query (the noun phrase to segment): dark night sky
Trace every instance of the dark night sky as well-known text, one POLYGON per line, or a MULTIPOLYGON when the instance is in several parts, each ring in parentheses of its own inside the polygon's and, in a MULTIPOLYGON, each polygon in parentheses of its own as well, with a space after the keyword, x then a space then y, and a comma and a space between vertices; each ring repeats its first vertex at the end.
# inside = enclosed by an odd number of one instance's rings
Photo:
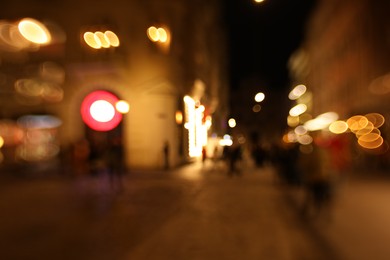
POLYGON ((225 2, 228 27, 228 34, 230 54, 230 83, 233 88, 237 88, 241 80, 254 75, 258 76, 272 88, 278 88, 287 86, 289 82, 287 68, 287 62, 292 52, 298 48, 304 34, 306 20, 310 11, 314 6, 317 0, 266 0, 262 3, 255 3, 254 0, 230 0, 225 2))

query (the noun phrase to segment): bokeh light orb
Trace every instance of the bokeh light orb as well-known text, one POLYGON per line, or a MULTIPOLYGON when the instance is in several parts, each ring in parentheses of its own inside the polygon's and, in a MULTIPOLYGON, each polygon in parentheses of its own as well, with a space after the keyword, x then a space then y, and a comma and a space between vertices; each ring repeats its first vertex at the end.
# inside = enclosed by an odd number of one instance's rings
POLYGON ((228 121, 228 124, 230 128, 232 128, 236 127, 236 120, 234 118, 230 118, 228 121))
POLYGON ((159 28, 157 29, 159 36, 159 41, 162 42, 166 42, 168 40, 168 36, 167 33, 164 28, 159 28))
POLYGON ((118 37, 114 32, 110 31, 105 31, 104 34, 105 36, 108 40, 111 46, 116 47, 118 47, 120 44, 119 38, 118 37))
POLYGON ((255 101, 258 102, 262 102, 265 98, 265 94, 261 92, 260 92, 256 94, 255 97, 255 101))
POLYGON ((113 129, 118 126, 122 119, 122 114, 114 108, 116 104, 119 100, 119 98, 113 94, 107 91, 101 90, 97 90, 87 95, 84 99, 81 105, 81 110, 80 110, 82 118, 85 124, 92 129, 98 131, 108 131, 113 129))
POLYGON ((18 28, 23 37, 27 39, 28 41, 39 44, 46 44, 50 42, 51 38, 50 32, 48 30, 45 25, 38 21, 34 19, 30 18, 23 18, 18 24, 18 28))
POLYGON ((121 112, 119 113, 125 114, 129 112, 130 108, 130 107, 129 103, 123 100, 119 100, 115 105, 117 111, 121 112))
POLYGON ((153 26, 152 26, 147 29, 147 35, 152 42, 157 42, 159 39, 159 33, 157 28, 153 26))
POLYGON ((114 118, 115 114, 115 109, 111 103, 105 100, 98 100, 94 102, 93 102, 91 106, 90 107, 90 113, 93 119, 99 122, 108 122, 112 120, 114 118))

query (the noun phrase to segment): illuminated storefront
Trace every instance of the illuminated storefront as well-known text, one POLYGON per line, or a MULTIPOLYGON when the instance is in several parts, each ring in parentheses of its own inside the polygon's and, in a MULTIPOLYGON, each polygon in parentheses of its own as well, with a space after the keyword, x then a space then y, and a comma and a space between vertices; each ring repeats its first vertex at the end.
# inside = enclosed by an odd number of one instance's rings
POLYGON ((207 145, 208 133, 208 129, 211 125, 211 121, 210 117, 205 117, 205 107, 199 104, 192 98, 188 96, 184 96, 185 110, 185 121, 184 126, 188 133, 188 155, 191 157, 198 157, 202 155, 202 148, 207 145))

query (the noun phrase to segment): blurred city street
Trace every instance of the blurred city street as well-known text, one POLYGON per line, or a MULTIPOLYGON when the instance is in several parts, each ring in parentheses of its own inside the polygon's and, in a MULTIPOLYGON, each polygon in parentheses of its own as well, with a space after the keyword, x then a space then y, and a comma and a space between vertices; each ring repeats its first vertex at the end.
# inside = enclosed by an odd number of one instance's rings
POLYGON ((280 183, 272 167, 267 166, 257 169, 250 165, 242 165, 241 175, 228 177, 224 164, 215 165, 208 161, 204 164, 194 163, 169 171, 140 171, 127 173, 123 179, 123 191, 111 186, 104 175, 79 177, 58 175, 7 177, 3 174, 0 185, 0 259, 7 259, 389 259, 390 250, 386 245, 390 238, 389 220, 390 208, 387 199, 390 195, 390 180, 383 181, 349 178, 339 185, 335 203, 329 219, 302 219, 297 206, 302 198, 300 191, 280 183))
POLYGON ((70 260, 186 259, 357 260, 390 260, 390 221, 390 98, 390 1, 278 0, 225 1, 221 0, 193 1, 42 1, 2 1, 0 12, 0 260, 70 260))

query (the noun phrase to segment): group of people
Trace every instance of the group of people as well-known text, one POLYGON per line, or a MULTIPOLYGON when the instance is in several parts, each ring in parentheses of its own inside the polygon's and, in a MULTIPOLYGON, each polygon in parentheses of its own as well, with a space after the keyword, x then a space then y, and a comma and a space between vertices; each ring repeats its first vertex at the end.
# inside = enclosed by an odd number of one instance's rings
MULTIPOLYGON (((325 211, 329 213, 337 190, 337 185, 343 178, 344 173, 348 167, 348 141, 341 136, 324 136, 319 132, 317 133, 312 133, 314 142, 310 145, 306 147, 312 150, 303 151, 299 149, 299 144, 293 144, 287 147, 277 146, 262 146, 261 143, 255 143, 250 146, 249 153, 255 166, 260 168, 266 165, 272 165, 276 171, 280 180, 288 185, 298 187, 305 192, 304 200, 301 203, 301 211, 304 217, 312 217, 321 215, 325 215, 325 211)), ((243 158, 243 147, 237 144, 231 146, 224 146, 220 159, 224 161, 227 168, 227 172, 228 176, 241 176, 240 162, 243 158)), ((206 161, 205 150, 203 153, 203 161, 206 161)))
POLYGON ((109 137, 108 139, 106 135, 100 138, 92 138, 91 140, 83 139, 73 145, 71 161, 72 159, 73 170, 76 175, 83 175, 88 174, 92 176, 97 176, 104 175, 108 176, 109 181, 111 188, 120 190, 123 188, 122 183, 122 175, 124 174, 123 147, 121 136, 118 135, 109 137))
POLYGON ((312 217, 330 215, 331 210, 336 194, 338 185, 344 178, 349 165, 348 139, 343 136, 327 136, 320 132, 312 132, 313 142, 306 146, 307 150, 300 150, 298 144, 293 144, 283 149, 279 149, 277 160, 275 160, 275 165, 278 171, 281 180, 288 184, 302 189, 305 195, 301 205, 301 212, 304 217, 312 217))

